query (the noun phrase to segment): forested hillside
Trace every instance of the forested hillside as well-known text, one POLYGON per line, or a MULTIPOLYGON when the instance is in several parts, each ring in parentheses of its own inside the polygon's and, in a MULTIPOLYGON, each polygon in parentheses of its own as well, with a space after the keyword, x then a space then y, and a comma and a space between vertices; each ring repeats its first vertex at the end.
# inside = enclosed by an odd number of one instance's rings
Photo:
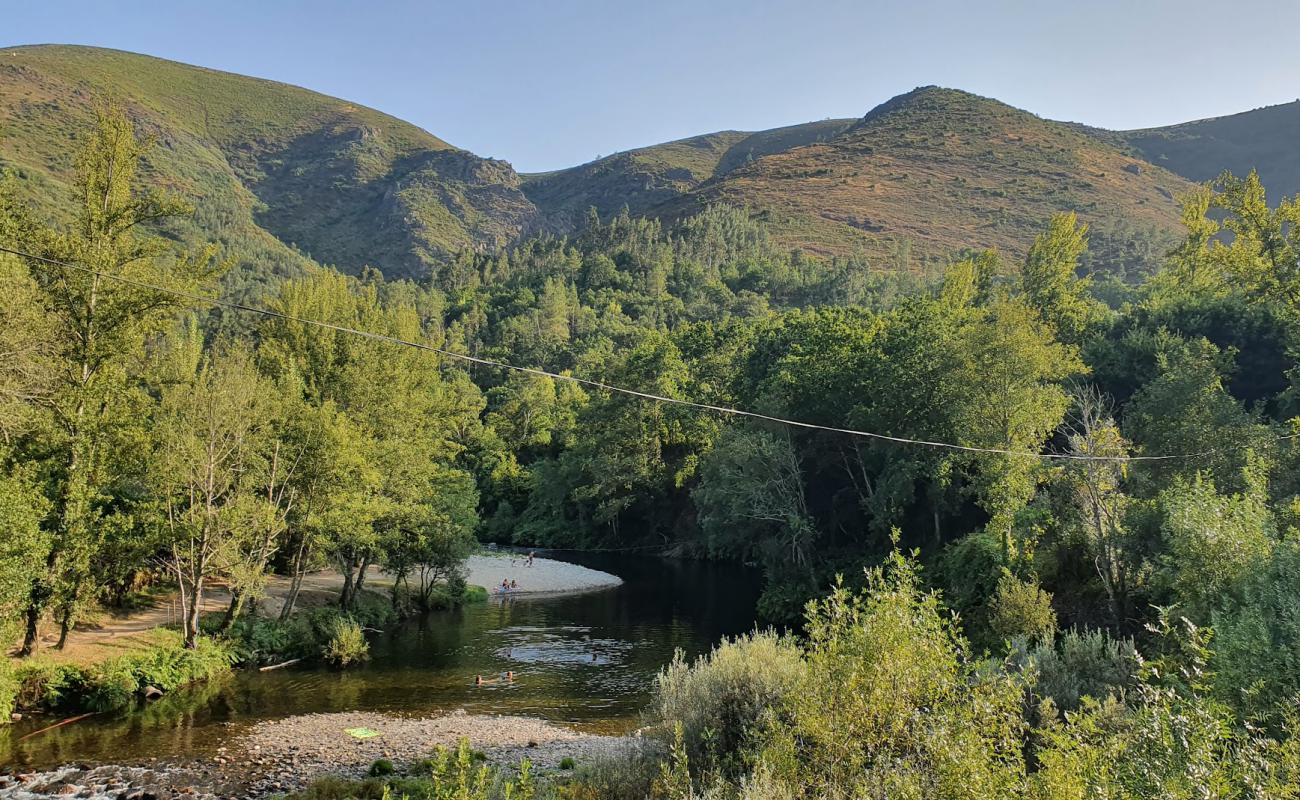
POLYGON ((710 179, 721 177, 758 158, 816 142, 828 140, 849 127, 855 120, 837 119, 756 132, 723 131, 615 154, 584 165, 549 173, 524 176, 524 192, 546 215, 552 227, 566 232, 585 226, 589 209, 594 208, 598 215, 609 217, 627 208, 632 215, 644 215, 664 203, 689 192, 710 179))

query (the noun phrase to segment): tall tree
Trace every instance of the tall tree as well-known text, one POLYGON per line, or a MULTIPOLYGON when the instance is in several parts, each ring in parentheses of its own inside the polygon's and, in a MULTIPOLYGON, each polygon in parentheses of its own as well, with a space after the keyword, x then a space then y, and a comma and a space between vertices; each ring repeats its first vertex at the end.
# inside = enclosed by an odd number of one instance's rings
POLYGON ((52 420, 41 446, 49 455, 49 493, 52 501, 50 546, 30 586, 22 654, 30 654, 36 646, 39 621, 52 600, 56 605, 62 646, 90 587, 90 570, 112 499, 108 489, 119 476, 114 460, 123 431, 139 417, 134 407, 142 401, 135 378, 147 338, 168 326, 179 303, 173 295, 140 284, 191 290, 213 278, 219 270, 211 247, 195 254, 177 253, 171 243, 146 231, 165 220, 190 211, 181 202, 141 189, 136 174, 151 143, 136 136, 132 123, 119 107, 101 107, 76 169, 77 215, 71 229, 36 233, 26 248, 45 258, 80 265, 72 268, 34 259, 30 265, 59 335, 54 344, 54 385, 44 407, 52 420))

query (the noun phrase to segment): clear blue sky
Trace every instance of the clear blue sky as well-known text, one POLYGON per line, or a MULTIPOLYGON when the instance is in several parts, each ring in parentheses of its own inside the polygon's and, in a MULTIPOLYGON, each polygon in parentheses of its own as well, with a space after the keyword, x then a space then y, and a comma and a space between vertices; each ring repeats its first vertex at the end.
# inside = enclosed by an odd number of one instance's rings
POLYGON ((721 129, 760 129, 824 118, 860 116, 877 103, 919 85, 938 84, 986 94, 1045 116, 1116 128, 1144 127, 1245 110, 1300 98, 1300 3, 1293 0, 1089 0, 1085 2, 967 0, 876 2, 843 0, 465 0, 458 2, 299 0, 0 0, 0 44, 75 43, 119 48, 292 83, 366 104, 418 124, 455 145, 510 161, 522 172, 565 167, 620 150, 721 129))

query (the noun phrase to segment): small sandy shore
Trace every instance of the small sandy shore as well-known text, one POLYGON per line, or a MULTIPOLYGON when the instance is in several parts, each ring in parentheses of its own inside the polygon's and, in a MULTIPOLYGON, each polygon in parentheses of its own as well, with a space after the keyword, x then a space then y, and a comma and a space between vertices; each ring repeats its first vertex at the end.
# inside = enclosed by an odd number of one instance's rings
POLYGON ((535 558, 531 566, 527 565, 526 554, 477 554, 466 561, 469 584, 486 587, 493 594, 498 593, 503 580, 517 582, 519 588, 509 591, 510 595, 581 592, 614 587, 622 584, 622 579, 614 575, 567 562, 543 558, 535 558))

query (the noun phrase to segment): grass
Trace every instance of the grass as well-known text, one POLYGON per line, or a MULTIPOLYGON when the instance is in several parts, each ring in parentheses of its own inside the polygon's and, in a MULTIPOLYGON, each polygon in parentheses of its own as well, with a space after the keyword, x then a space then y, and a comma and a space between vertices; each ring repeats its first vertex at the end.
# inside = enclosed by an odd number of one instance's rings
POLYGON ((154 630, 148 636, 149 644, 103 660, 85 664, 60 661, 42 656, 19 662, 7 660, 0 670, 0 710, 7 714, 15 708, 69 711, 103 711, 125 708, 142 696, 146 687, 153 687, 165 692, 227 672, 239 658, 229 642, 210 638, 201 639, 194 650, 184 648, 179 632, 170 630, 154 630))

